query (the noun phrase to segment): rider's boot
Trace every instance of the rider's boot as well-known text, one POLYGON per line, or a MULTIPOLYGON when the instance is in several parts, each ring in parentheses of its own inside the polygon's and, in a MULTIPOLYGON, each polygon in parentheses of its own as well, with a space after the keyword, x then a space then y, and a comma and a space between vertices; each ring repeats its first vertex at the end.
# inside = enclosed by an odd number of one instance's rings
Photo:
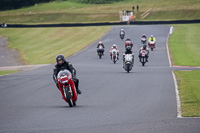
POLYGON ((81 91, 78 86, 79 86, 79 80, 78 79, 74 79, 75 87, 76 85, 76 90, 78 94, 81 94, 81 91))

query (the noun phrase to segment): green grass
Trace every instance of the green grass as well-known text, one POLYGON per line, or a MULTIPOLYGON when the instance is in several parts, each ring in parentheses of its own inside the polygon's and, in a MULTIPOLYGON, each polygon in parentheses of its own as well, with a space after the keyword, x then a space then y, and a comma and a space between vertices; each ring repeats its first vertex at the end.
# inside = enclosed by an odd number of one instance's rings
POLYGON ((15 73, 20 71, 16 70, 9 70, 7 71, 0 71, 0 75, 5 75, 15 73))
POLYGON ((135 12, 136 16, 136 20, 165 20, 184 19, 200 19, 200 4, 199 0, 175 0, 177 1, 171 0, 165 0, 163 3, 163 0, 125 0, 121 2, 116 2, 112 4, 84 4, 65 1, 60 2, 60 1, 41 4, 37 4, 31 7, 23 8, 17 10, 3 11, 0 12, 0 23, 6 22, 7 23, 66 23, 89 22, 112 22, 119 21, 119 10, 132 10, 132 6, 136 7, 137 3, 140 7, 140 12, 135 12), (144 19, 141 19, 140 15, 150 8, 152 8, 150 15, 144 19))
POLYGON ((15 28, 1 29, 0 34, 9 38, 9 47, 19 50, 23 59, 24 59, 27 64, 44 64, 55 63, 55 59, 56 55, 61 54, 62 54, 66 57, 67 57, 79 51, 87 46, 102 36, 103 34, 111 29, 111 27, 105 27, 107 26, 103 27, 82 27, 60 28, 15 28))
POLYGON ((188 24, 186 25, 174 25, 175 31, 170 37, 169 44, 171 52, 171 54, 174 56, 172 57, 173 63, 174 65, 187 66, 200 66, 200 45, 199 47, 200 41, 200 24, 188 24))
POLYGON ((194 71, 175 71, 175 73, 178 78, 179 93, 180 93, 181 104, 182 116, 187 117, 200 117, 200 70, 196 70, 194 71))

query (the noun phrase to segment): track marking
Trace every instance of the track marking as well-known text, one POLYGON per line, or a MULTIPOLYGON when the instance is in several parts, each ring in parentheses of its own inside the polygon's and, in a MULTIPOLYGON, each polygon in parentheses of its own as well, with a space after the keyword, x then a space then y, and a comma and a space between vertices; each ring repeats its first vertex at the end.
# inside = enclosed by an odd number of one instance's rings
POLYGON ((169 50, 168 46, 169 48, 168 43, 169 37, 172 30, 171 30, 173 27, 171 25, 170 30, 170 31, 167 38, 166 44, 168 57, 170 67, 172 67, 171 58, 170 57, 169 50))
POLYGON ((178 88, 177 81, 176 77, 173 71, 172 70, 172 74, 174 82, 176 95, 177 107, 177 118, 183 118, 181 114, 181 104, 179 94, 178 88))

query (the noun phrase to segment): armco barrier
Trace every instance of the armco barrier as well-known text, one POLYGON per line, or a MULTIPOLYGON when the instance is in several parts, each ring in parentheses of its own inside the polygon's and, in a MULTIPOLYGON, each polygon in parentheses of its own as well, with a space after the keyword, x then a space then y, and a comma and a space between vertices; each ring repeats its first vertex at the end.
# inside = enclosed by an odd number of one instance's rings
MULTIPOLYGON (((127 22, 106 22, 102 23, 72 23, 56 24, 37 24, 33 25, 19 24, 7 24, 7 28, 28 28, 45 27, 74 27, 91 26, 100 26, 117 25, 127 25, 127 22)), ((130 22, 129 25, 149 25, 166 24, 183 24, 196 23, 200 23, 200 22, 199 18, 198 20, 181 20, 165 21, 138 21, 130 22)))

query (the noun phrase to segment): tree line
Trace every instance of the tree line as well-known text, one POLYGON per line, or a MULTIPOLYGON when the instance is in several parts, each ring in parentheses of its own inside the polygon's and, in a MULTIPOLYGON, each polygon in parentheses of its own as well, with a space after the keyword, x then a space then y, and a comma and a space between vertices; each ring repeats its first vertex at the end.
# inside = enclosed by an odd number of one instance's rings
POLYGON ((115 2, 124 1, 122 0, 69 0, 71 1, 79 3, 92 4, 107 4, 115 2))
POLYGON ((56 0, 0 0, 0 10, 7 10, 18 9, 22 7, 32 6, 39 3, 43 3, 47 2, 54 1, 56 0))
POLYGON ((115 2, 124 1, 122 0, 0 0, 0 10, 7 10, 18 9, 22 7, 26 7, 35 5, 35 4, 48 2, 55 1, 69 1, 78 3, 93 4, 106 4, 115 2))

